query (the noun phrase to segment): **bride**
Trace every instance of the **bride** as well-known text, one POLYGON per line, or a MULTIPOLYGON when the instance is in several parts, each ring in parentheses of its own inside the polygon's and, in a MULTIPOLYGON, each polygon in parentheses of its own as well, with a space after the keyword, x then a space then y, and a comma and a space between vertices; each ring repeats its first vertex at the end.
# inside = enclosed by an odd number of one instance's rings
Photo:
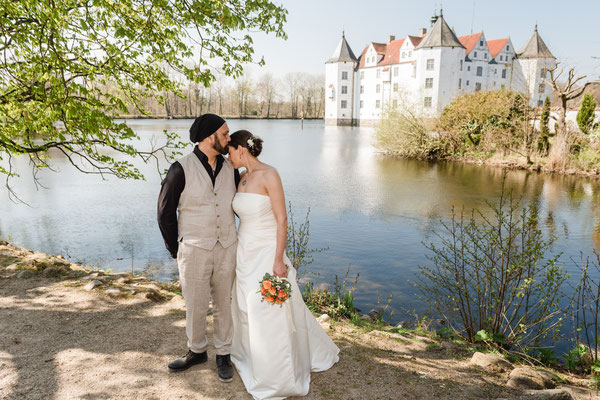
POLYGON ((235 168, 245 167, 246 172, 242 174, 232 205, 240 220, 238 240, 236 276, 232 292, 233 337, 231 358, 248 392, 256 399, 280 399, 290 396, 307 395, 309 388, 311 371, 325 371, 337 362, 339 350, 306 307, 296 281, 296 272, 285 254, 287 219, 283 187, 276 169, 256 159, 262 150, 262 140, 244 129, 231 134, 229 157, 235 168), (288 278, 292 288, 291 297, 281 306, 260 301, 259 284, 265 273, 288 278))

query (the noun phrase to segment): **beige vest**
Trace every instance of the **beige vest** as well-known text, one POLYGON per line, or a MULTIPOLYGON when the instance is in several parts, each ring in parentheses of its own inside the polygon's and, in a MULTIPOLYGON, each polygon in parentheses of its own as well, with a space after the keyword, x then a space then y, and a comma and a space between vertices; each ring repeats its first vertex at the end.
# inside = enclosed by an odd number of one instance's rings
POLYGON ((230 161, 225 160, 215 182, 214 188, 210 177, 196 154, 190 153, 179 160, 185 175, 185 186, 180 198, 178 206, 178 240, 210 251, 218 240, 225 249, 236 241, 236 230, 234 213, 231 204, 236 191, 233 166, 230 161))

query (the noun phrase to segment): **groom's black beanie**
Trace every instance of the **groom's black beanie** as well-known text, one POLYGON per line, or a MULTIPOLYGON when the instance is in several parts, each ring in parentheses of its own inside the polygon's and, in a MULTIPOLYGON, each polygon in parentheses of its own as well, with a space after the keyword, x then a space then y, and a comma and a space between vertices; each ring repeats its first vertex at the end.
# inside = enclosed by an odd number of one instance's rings
POLYGON ((214 114, 207 113, 195 119, 195 120, 190 129, 190 141, 194 143, 199 142, 208 137, 218 130, 225 122, 225 120, 219 116, 214 114))

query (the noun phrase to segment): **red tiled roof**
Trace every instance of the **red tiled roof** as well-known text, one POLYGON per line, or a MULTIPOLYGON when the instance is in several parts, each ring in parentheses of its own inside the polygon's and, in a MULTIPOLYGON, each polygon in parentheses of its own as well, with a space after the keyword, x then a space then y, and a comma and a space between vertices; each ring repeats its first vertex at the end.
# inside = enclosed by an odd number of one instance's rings
POLYGON ((463 46, 464 46, 466 50, 465 51, 466 55, 470 54, 470 53, 474 48, 479 40, 483 32, 479 32, 474 34, 458 37, 458 39, 463 46))
POLYGON ((495 59, 502 50, 506 44, 508 42, 509 38, 505 38, 501 39, 491 40, 487 41, 487 44, 491 54, 491 59, 495 59))
POLYGON ((400 60, 400 50, 404 42, 404 38, 399 40, 396 40, 389 43, 386 47, 386 51, 382 60, 378 65, 382 65, 397 64, 400 60))
POLYGON ((372 44, 377 54, 382 55, 384 55, 384 60, 385 58, 386 49, 387 45, 383 43, 380 43, 370 42, 364 49, 361 54, 359 58, 359 64, 358 68, 362 68, 365 67, 365 53, 372 44))
POLYGON ((410 40, 414 47, 419 46, 417 45, 421 43, 420 42, 426 37, 424 36, 414 36, 408 35, 409 40, 410 40))
POLYGON ((388 46, 384 43, 377 43, 373 42, 371 43, 377 53, 378 54, 384 54, 386 51, 386 46, 388 46))

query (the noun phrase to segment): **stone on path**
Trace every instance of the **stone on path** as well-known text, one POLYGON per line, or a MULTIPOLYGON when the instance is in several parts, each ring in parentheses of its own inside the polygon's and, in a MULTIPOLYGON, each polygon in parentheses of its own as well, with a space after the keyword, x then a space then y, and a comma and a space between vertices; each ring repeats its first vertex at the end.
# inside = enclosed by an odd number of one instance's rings
POLYGON ((122 294, 122 293, 119 289, 115 288, 110 288, 106 290, 105 291, 106 295, 107 295, 114 298, 116 297, 120 297, 122 294))
POLYGON ((86 291, 90 291, 99 286, 102 285, 102 282, 98 280, 92 280, 84 286, 84 288, 86 291))
POLYGON ((497 355, 493 354, 487 354, 479 352, 475 352, 471 359, 470 363, 478 366, 489 372, 503 372, 512 370, 514 368, 512 364, 503 358, 497 355))
POLYGON ((15 264, 12 264, 6 267, 6 270, 10 271, 17 270, 18 263, 17 265, 17 263, 13 263, 15 264))
POLYGON ((329 315, 325 313, 318 317, 317 320, 320 322, 327 322, 331 319, 329 315))
POLYGON ((35 274, 33 271, 29 270, 24 270, 17 274, 17 278, 24 279, 28 279, 34 276, 35 274))
POLYGON ((161 302, 165 300, 165 296, 162 295, 162 294, 155 290, 150 290, 146 292, 145 297, 150 300, 154 302, 161 302))
POLYGON ((525 398, 533 400, 574 400, 573 396, 567 390, 563 389, 548 389, 544 390, 529 390, 526 392, 528 396, 525 398))
POLYGON ((556 386, 553 380, 552 374, 548 373, 543 373, 546 371, 539 371, 529 367, 518 367, 511 371, 507 385, 507 386, 520 389, 530 389, 535 390, 548 389, 552 389, 556 386))
POLYGON ((45 277, 56 277, 65 273, 65 271, 61 268, 53 266, 50 266, 43 270, 42 275, 45 277))

